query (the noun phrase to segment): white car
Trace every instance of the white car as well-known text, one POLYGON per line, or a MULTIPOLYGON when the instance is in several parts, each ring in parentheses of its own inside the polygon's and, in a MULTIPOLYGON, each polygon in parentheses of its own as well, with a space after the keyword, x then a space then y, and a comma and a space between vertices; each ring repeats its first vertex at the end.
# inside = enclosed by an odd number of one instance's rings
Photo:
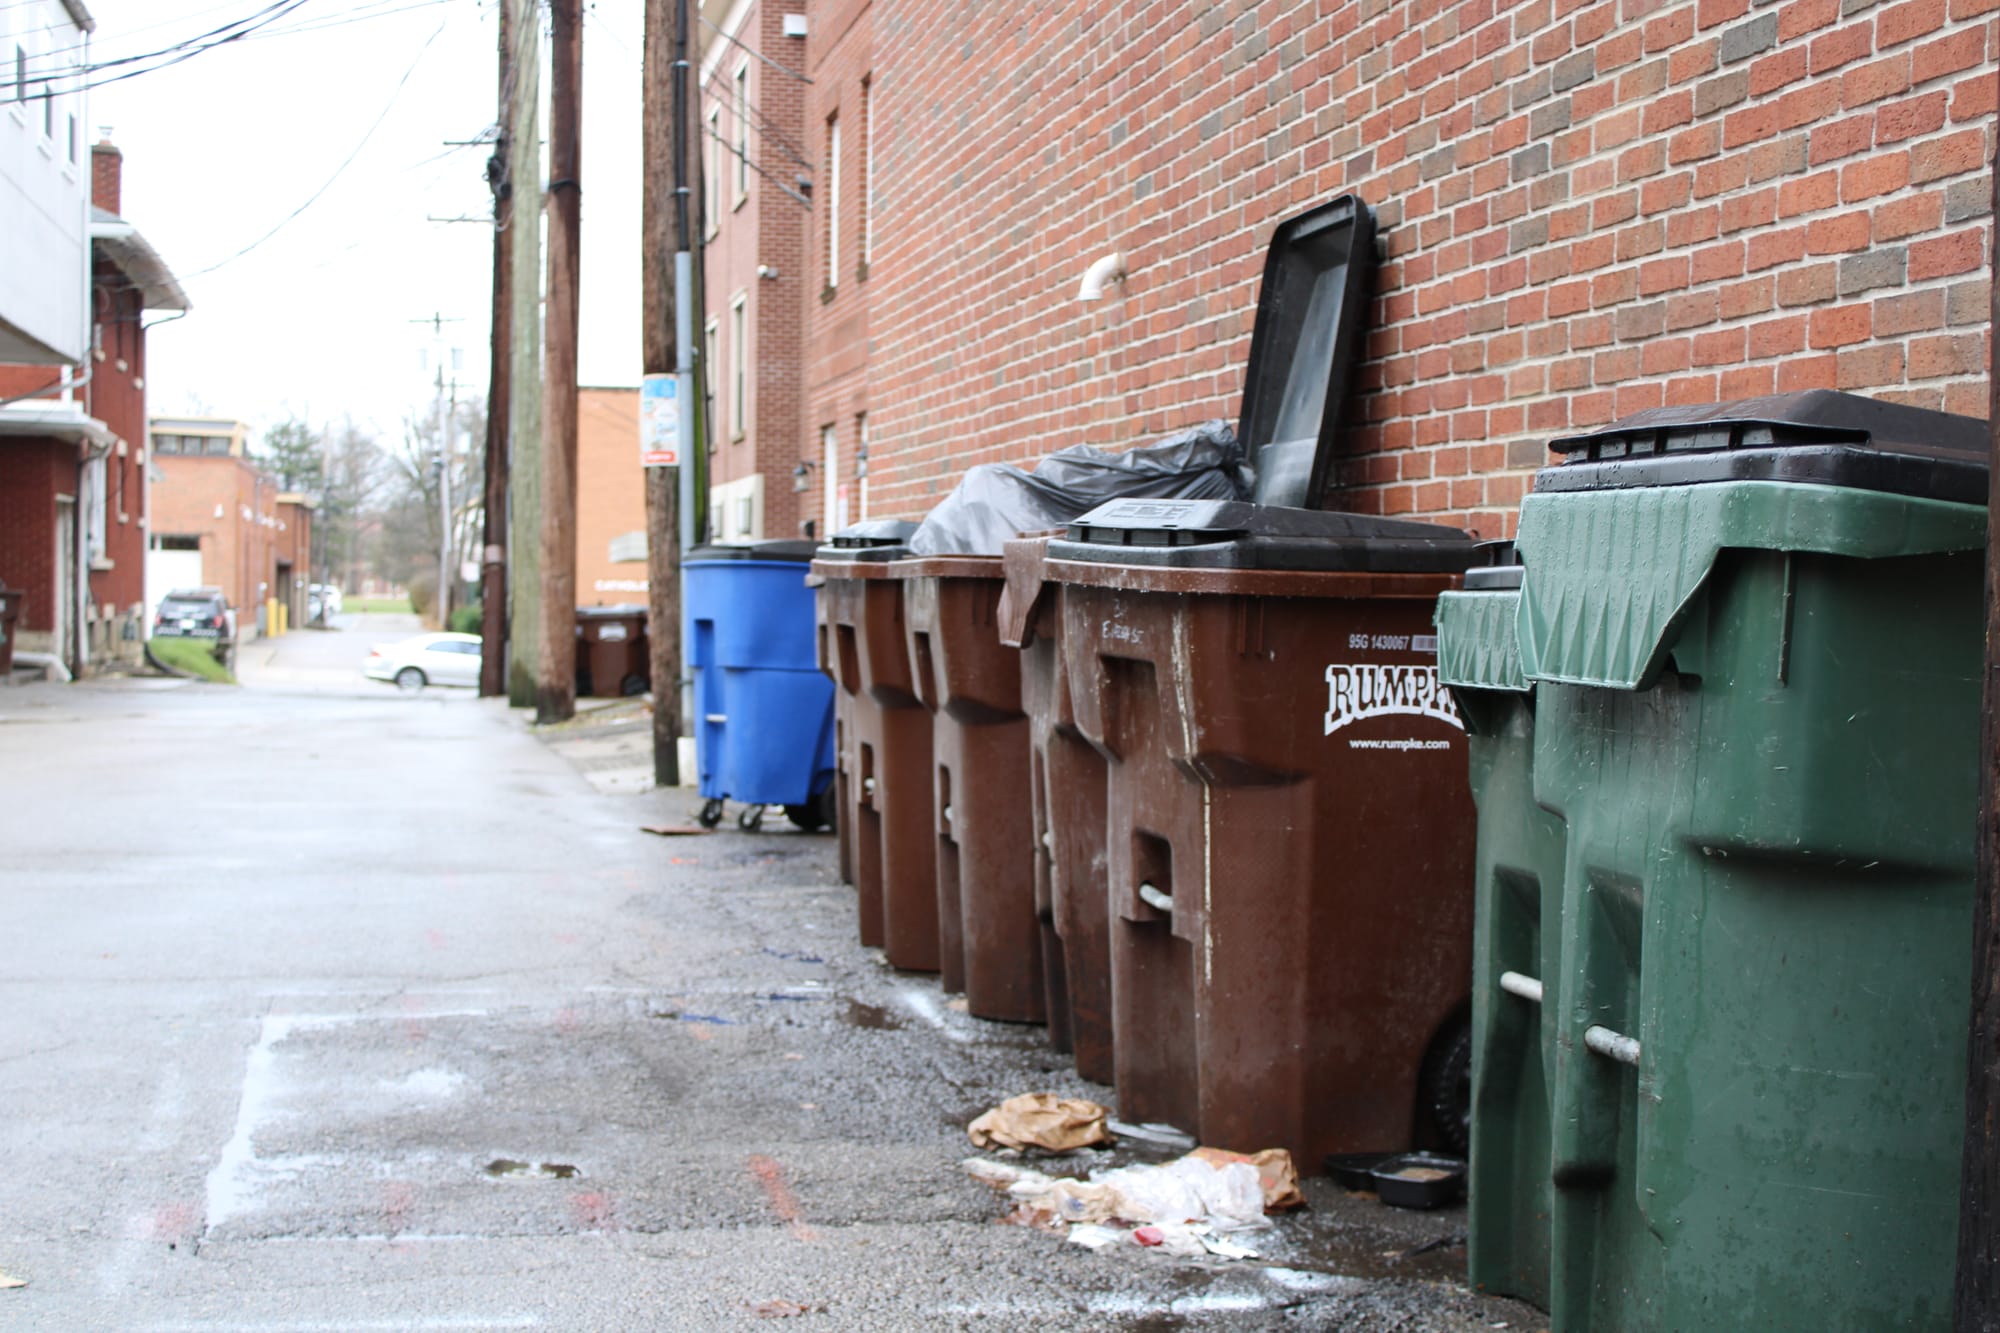
POLYGON ((414 693, 428 684, 476 686, 479 681, 481 662, 481 640, 479 636, 460 633, 427 633, 392 644, 375 644, 362 669, 367 678, 393 682, 401 690, 414 693))
POLYGON ((309 593, 318 597, 327 615, 331 616, 341 614, 343 607, 342 592, 338 586, 333 584, 311 584, 308 589, 309 593))

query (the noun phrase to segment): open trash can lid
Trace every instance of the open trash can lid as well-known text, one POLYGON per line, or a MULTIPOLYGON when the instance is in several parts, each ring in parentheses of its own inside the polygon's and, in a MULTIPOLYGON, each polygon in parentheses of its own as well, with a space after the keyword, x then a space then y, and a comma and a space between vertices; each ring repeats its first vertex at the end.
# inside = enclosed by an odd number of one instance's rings
POLYGON ((1344 402, 1366 330, 1374 255, 1375 221, 1368 206, 1350 194, 1336 198, 1279 223, 1267 249, 1254 323, 1237 434, 1256 473, 1252 499, 1260 504, 1318 509, 1328 491, 1344 402))
POLYGON ((649 613, 649 607, 643 604, 632 604, 628 603, 605 606, 580 606, 575 609, 575 617, 580 620, 646 617, 649 613))
POLYGON ((911 521, 899 519, 877 519, 854 524, 833 534, 826 543, 816 548, 814 554, 818 559, 835 560, 888 560, 901 558, 909 554, 909 541, 920 525, 911 521))
POLYGON ((1858 488, 1984 506, 1987 497, 1989 426, 1981 420, 1826 389, 1709 405, 1644 410, 1597 432, 1558 439, 1550 446, 1565 459, 1536 473, 1534 491, 1549 492, 1653 487, 1735 480, 1764 480, 1858 488))
POLYGON ((688 552, 685 560, 688 564, 731 560, 752 561, 809 563, 819 548, 815 542, 802 539, 777 539, 744 544, 719 544, 698 546, 688 552))
POLYGON ((1067 539, 1049 543, 1048 559, 1186 568, 1280 570, 1319 572, 1353 571, 1454 573, 1464 570, 1474 559, 1475 542, 1467 533, 1442 525, 1357 514, 1271 506, 1239 501, 1124 500, 1103 504, 1069 526, 1067 539))

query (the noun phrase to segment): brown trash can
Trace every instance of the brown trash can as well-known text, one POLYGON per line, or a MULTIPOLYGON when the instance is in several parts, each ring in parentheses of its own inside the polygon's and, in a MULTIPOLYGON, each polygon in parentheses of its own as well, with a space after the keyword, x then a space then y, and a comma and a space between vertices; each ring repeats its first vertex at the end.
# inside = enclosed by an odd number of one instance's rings
POLYGON ((1003 1021, 1042 1023, 1046 1016, 1040 926, 1036 916, 1028 721, 1022 706, 1020 653, 1000 641, 998 611, 1005 584, 1001 556, 955 555, 911 558, 893 566, 903 584, 912 677, 919 697, 931 713, 941 980, 946 991, 963 991, 972 1016, 1003 1021))
POLYGON ((1050 1044, 1073 1054, 1078 1073, 1093 1081, 1110 1085, 1115 1079, 1110 926, 1105 847, 1106 770, 1104 757, 1077 731, 1062 638, 1061 587, 1046 580, 1046 537, 1009 541, 1005 549, 1006 592, 1001 605, 1001 639, 1020 648, 1023 704, 1028 714, 1037 913, 1041 923, 1050 1044))
POLYGON ((578 694, 587 697, 613 698, 640 696, 650 688, 650 667, 647 606, 629 604, 612 606, 578 607, 575 613, 578 638, 578 694))
POLYGON ((898 544, 879 545, 838 536, 816 555, 808 578, 817 582, 823 661, 836 681, 836 770, 840 826, 849 829, 848 860, 857 894, 861 943, 882 949, 891 965, 904 970, 936 972, 940 964, 931 781, 932 717, 915 692, 904 623, 904 582, 895 576, 896 558, 908 552, 898 544))
POLYGON ((1311 1165, 1328 1153, 1402 1149, 1425 1132, 1420 1107, 1452 1103, 1455 1088, 1423 1088, 1424 1077, 1455 1078, 1443 1065, 1465 1022, 1470 973, 1473 813, 1464 784, 1464 731, 1436 674, 1432 615, 1436 594, 1458 584, 1449 572, 1369 570, 1365 540, 1349 553, 1364 567, 1326 571, 1147 567, 1066 560, 1082 542, 1052 543, 1047 576, 1062 582, 1064 650, 1078 729, 1108 757, 1107 828, 1117 1098, 1125 1119, 1174 1123, 1212 1146, 1249 1151, 1278 1145, 1311 1165))
POLYGON ((25 590, 0 587, 0 677, 12 672, 19 618, 25 596, 25 590))

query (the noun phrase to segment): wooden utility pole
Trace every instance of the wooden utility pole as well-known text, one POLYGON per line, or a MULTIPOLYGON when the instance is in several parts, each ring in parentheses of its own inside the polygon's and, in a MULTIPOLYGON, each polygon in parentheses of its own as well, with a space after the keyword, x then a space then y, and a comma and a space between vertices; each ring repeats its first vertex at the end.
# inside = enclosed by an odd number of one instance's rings
POLYGON ((551 82, 547 225, 548 239, 543 411, 542 578, 544 641, 536 692, 537 722, 543 724, 568 720, 575 714, 576 492, 578 439, 577 362, 581 171, 580 106, 582 0, 551 0, 551 82))
MULTIPOLYGON (((1954 1327, 1962 1333, 2000 1333, 2000 597, 2000 546, 1988 529, 1985 586, 1986 626, 1983 663, 1980 785, 1975 848, 1975 909, 1971 1010, 1954 1327)), ((1989 450, 1989 514, 2000 514, 2000 376, 1989 375, 1989 421, 1994 440, 1989 450)), ((1992 287, 1988 331, 2000 326, 2000 228, 1994 229, 1989 266, 1992 287)), ((2000 199, 2000 140, 1996 140, 1994 183, 1996 199, 2000 199)))
POLYGON ((545 633, 542 614, 541 579, 542 290, 541 249, 543 199, 539 115, 539 0, 502 0, 513 11, 512 124, 508 146, 508 171, 511 193, 508 227, 511 308, 510 317, 508 531, 508 663, 506 687, 511 707, 534 707, 545 633))
MULTIPOLYGON (((690 20, 686 0, 646 0, 644 48, 642 251, 642 370, 647 376, 676 374, 682 358, 679 328, 690 312, 681 310, 674 256, 689 249, 690 234, 687 162, 691 98, 690 20)), ((678 786, 683 662, 681 636, 682 474, 697 465, 691 449, 672 467, 652 466, 645 468, 650 638, 649 667, 652 683, 654 776, 657 787, 678 786)), ((681 413, 693 412, 696 404, 691 397, 676 399, 681 413)))
POLYGON ((505 0, 498 7, 498 89, 497 130, 487 168, 494 212, 491 336, 484 470, 484 526, 481 565, 481 610, 482 656, 479 695, 496 696, 506 693, 506 657, 508 636, 507 571, 509 396, 511 291, 508 230, 511 189, 510 146, 514 123, 512 62, 513 4, 505 0))

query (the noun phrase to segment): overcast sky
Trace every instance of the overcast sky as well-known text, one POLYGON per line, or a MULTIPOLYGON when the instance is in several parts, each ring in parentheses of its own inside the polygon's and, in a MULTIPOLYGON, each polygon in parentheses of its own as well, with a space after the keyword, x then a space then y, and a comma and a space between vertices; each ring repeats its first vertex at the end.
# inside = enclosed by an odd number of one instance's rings
MULTIPOLYGON (((431 401, 423 357, 433 333, 419 321, 441 311, 448 343, 462 349, 461 393, 485 392, 492 233, 483 146, 452 148, 447 141, 478 139, 495 122, 497 0, 306 0, 302 8, 248 38, 89 92, 89 140, 105 125, 124 154, 122 215, 137 226, 181 279, 194 310, 149 335, 149 410, 155 414, 195 411, 239 417, 261 430, 295 413, 319 424, 347 415, 389 437, 431 401), (472 223, 433 222, 430 217, 475 217, 472 223)), ((636 384, 639 370, 638 254, 641 0, 587 0, 584 45, 583 247, 579 378, 583 384, 636 384)), ((97 22, 92 62, 160 50, 266 8, 271 0, 85 0, 97 22)))

